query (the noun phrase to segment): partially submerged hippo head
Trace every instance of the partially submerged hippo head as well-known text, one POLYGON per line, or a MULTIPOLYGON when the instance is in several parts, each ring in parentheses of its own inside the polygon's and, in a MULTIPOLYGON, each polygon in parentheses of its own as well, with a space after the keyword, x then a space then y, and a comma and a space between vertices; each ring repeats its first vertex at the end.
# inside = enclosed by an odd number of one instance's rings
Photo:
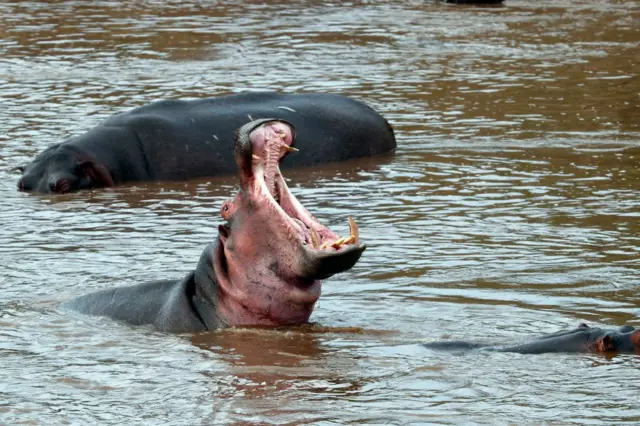
POLYGON ((225 202, 220 213, 228 223, 219 227, 219 243, 212 263, 218 288, 217 302, 218 314, 228 325, 275 325, 298 324, 307 322, 320 295, 320 280, 349 269, 358 261, 366 246, 360 243, 356 224, 349 218, 350 236, 342 238, 316 220, 290 192, 280 171, 279 163, 292 148, 295 138, 294 127, 283 121, 264 119, 248 123, 238 130, 235 148, 235 159, 240 171, 241 188, 233 200, 225 202))
POLYGON ((514 345, 493 345, 489 344, 459 341, 444 341, 425 343, 424 346, 433 349, 465 352, 478 349, 483 350, 506 352, 512 352, 525 354, 560 353, 583 353, 588 352, 608 355, 619 354, 640 354, 640 330, 630 326, 623 326, 616 329, 611 329, 596 327, 591 327, 583 323, 577 328, 566 331, 561 331, 551 334, 545 335, 523 343, 514 345))
POLYGON ((622 326, 615 330, 610 330, 594 327, 590 327, 585 324, 581 324, 578 329, 586 335, 586 345, 589 351, 599 353, 631 353, 640 354, 640 330, 630 326, 622 326))
POLYGON ((109 186, 113 186, 113 181, 110 173, 107 168, 85 153, 80 151, 75 145, 62 143, 51 146, 39 154, 32 162, 25 166, 16 168, 23 173, 17 184, 20 191, 47 193, 66 193, 77 190, 109 186))

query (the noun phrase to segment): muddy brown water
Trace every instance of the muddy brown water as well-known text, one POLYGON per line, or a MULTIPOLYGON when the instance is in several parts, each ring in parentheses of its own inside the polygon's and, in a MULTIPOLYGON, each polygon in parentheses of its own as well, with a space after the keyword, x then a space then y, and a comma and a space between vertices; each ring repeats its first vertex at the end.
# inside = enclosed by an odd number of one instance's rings
POLYGON ((503 7, 457 7, 425 1, 323 2, 173 2, 2 2, 0 11, 0 424, 567 424, 640 424, 640 356, 476 354, 459 356, 422 349, 419 342, 453 338, 492 342, 513 342, 580 324, 640 326, 640 8, 635 1, 575 0, 507 1, 503 7), (205 244, 215 237, 221 203, 235 193, 235 176, 178 183, 147 183, 61 196, 39 196, 16 192, 17 167, 51 143, 86 130, 109 115, 161 98, 193 98, 261 89, 342 93, 364 100, 387 116, 397 131, 399 147, 395 155, 287 173, 291 188, 309 209, 335 230, 346 232, 348 215, 356 218, 369 248, 354 269, 326 281, 311 327, 276 330, 229 330, 196 336, 175 336, 59 310, 60 301, 97 289, 183 275, 194 266, 205 244))

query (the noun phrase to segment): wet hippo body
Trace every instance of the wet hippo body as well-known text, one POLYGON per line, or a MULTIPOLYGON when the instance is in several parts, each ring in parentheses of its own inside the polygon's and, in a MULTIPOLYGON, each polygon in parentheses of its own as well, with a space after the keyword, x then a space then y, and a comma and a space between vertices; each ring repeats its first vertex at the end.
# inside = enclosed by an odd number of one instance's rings
POLYGON ((461 351, 481 350, 519 353, 523 354, 562 353, 617 353, 640 354, 640 330, 630 326, 624 326, 617 329, 609 329, 594 327, 590 327, 582 323, 578 328, 542 336, 533 340, 516 345, 502 346, 456 341, 452 341, 425 343, 425 347, 436 350, 461 351))
POLYGON ((344 96, 331 94, 282 94, 271 92, 256 92, 196 100, 167 100, 155 102, 108 118, 84 134, 47 148, 25 167, 20 167, 24 173, 18 183, 18 189, 26 191, 63 193, 87 188, 106 187, 133 181, 182 180, 235 173, 235 164, 233 154, 234 131, 248 122, 267 117, 287 121, 295 127, 298 134, 300 153, 288 161, 285 167, 301 167, 376 155, 394 150, 396 146, 393 130, 383 117, 363 103, 344 96))
POLYGON ((226 326, 226 321, 217 314, 217 282, 210 277, 213 266, 213 256, 218 249, 217 242, 206 246, 195 270, 179 280, 162 280, 135 286, 114 288, 85 295, 66 303, 65 307, 96 316, 106 316, 135 325, 153 325, 157 330, 173 332, 198 332, 226 326))
POLYGON ((307 322, 320 295, 320 280, 351 268, 357 261, 366 247, 360 243, 356 223, 349 219, 350 236, 342 238, 318 222, 290 192, 280 171, 279 163, 287 152, 294 150, 291 146, 298 130, 288 123, 266 119, 251 122, 239 129, 235 147, 235 161, 240 171, 241 189, 234 198, 222 204, 221 214, 227 223, 220 226, 216 241, 205 248, 195 270, 180 280, 164 280, 142 285, 105 290, 79 297, 66 303, 66 307, 91 315, 107 316, 136 325, 150 324, 163 331, 178 332, 196 332, 220 327, 261 325, 268 326, 301 324, 307 322))

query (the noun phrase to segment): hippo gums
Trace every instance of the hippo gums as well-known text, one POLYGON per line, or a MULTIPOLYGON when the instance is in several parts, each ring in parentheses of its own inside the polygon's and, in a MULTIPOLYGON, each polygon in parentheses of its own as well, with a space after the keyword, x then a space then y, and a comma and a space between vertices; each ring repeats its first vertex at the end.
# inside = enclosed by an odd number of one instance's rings
POLYGON ((448 341, 425 343, 424 346, 430 349, 463 352, 474 350, 481 350, 527 354, 536 354, 556 352, 571 353, 587 352, 596 353, 615 353, 640 354, 640 330, 630 326, 623 326, 617 329, 608 329, 588 326, 582 323, 578 328, 542 336, 533 340, 519 344, 503 346, 459 341, 448 341))
POLYGON ((289 190, 278 166, 288 152, 295 150, 296 131, 293 125, 281 120, 263 119, 250 122, 238 129, 233 156, 239 170, 241 188, 233 199, 224 203, 220 213, 227 223, 219 226, 217 240, 206 247, 195 269, 180 280, 165 280, 134 286, 111 289, 85 295, 67 302, 66 306, 87 314, 107 316, 136 325, 151 324, 160 330, 171 332, 195 332, 230 326, 269 326, 302 324, 307 322, 320 295, 321 280, 353 267, 367 247, 360 242, 356 223, 349 218, 350 235, 341 238, 313 217, 289 190))
POLYGON ((184 180, 235 173, 233 148, 234 132, 247 122, 268 117, 286 121, 297 128, 301 153, 288 161, 285 167, 301 167, 376 155, 395 150, 396 142, 393 130, 386 120, 366 104, 344 96, 332 94, 282 94, 270 92, 254 92, 194 100, 167 100, 155 102, 110 117, 85 133, 48 147, 24 167, 17 167, 23 172, 17 186, 20 191, 47 193, 65 193, 84 189, 108 187, 128 182, 170 180, 184 180))

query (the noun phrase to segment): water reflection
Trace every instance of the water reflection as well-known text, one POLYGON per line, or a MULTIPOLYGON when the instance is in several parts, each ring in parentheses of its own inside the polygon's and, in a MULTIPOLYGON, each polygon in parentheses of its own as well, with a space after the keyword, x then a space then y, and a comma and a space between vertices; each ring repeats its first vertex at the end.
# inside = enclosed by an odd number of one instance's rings
MULTIPOLYGON (((230 370, 238 380, 236 390, 251 398, 261 398, 294 387, 305 387, 317 392, 329 392, 332 386, 342 391, 346 388, 357 390, 362 385, 334 375, 335 364, 331 363, 335 351, 323 346, 322 342, 317 338, 316 333, 327 333, 321 328, 316 330, 312 326, 278 330, 251 329, 225 330, 195 335, 191 339, 192 343, 198 347, 215 352, 221 360, 229 364, 230 370)), ((339 333, 356 333, 360 330, 343 330, 330 330, 339 333)), ((354 365, 341 365, 348 370, 356 365, 352 360, 344 360, 354 365)))

